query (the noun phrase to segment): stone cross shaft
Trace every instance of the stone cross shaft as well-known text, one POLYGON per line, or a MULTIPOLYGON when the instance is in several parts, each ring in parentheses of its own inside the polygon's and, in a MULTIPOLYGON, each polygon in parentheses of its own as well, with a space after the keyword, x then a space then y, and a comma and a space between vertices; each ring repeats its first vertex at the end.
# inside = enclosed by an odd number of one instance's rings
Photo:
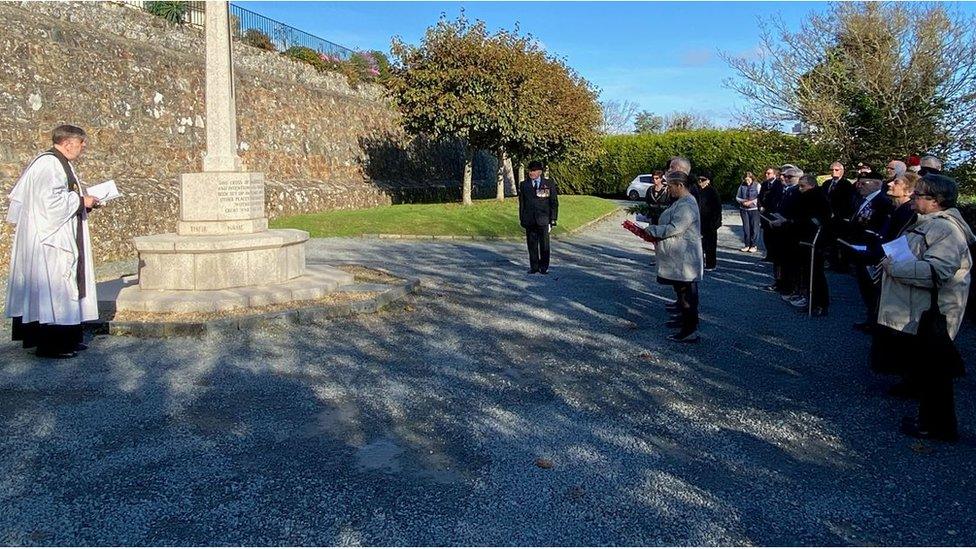
POLYGON ((242 171, 242 160, 237 154, 236 101, 235 96, 230 24, 227 0, 216 1, 208 0, 205 5, 206 73, 206 124, 207 150, 203 160, 203 172, 242 171))

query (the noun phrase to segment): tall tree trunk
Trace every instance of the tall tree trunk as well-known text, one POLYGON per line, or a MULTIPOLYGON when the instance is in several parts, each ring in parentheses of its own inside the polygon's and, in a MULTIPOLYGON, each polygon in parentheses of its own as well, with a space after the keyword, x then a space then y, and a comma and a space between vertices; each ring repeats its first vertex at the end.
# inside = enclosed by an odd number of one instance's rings
POLYGON ((518 167, 518 181, 520 182, 524 181, 526 176, 525 171, 525 164, 521 161, 520 160, 518 167))
POLYGON ((462 201, 464 205, 472 205, 472 177, 474 150, 470 145, 467 145, 465 152, 465 160, 462 187, 462 201))
POLYGON ((496 201, 504 201, 505 197, 505 183, 504 170, 505 156, 504 149, 499 149, 496 154, 497 159, 496 182, 496 201))
POLYGON ((512 161, 505 150, 503 153, 503 162, 506 187, 506 194, 509 196, 513 196, 517 194, 515 175, 513 170, 512 161))

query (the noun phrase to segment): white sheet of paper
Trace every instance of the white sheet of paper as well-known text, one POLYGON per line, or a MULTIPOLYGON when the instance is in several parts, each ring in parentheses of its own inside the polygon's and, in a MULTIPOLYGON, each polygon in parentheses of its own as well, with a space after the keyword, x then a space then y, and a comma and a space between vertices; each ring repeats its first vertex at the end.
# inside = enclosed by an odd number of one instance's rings
POLYGON ((122 196, 113 180, 108 180, 108 181, 89 187, 86 190, 87 194, 96 198, 103 203, 113 200, 122 196))
POLYGON ((902 236, 888 243, 881 244, 884 252, 893 262, 910 261, 914 261, 916 259, 908 244, 906 236, 902 236))

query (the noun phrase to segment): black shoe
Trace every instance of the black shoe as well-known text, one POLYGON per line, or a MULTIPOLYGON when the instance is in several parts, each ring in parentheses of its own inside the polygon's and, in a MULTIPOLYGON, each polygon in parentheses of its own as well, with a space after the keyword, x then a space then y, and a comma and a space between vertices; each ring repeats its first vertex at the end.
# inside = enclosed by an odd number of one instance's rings
POLYGON ((873 330, 873 324, 868 322, 861 322, 859 323, 854 323, 852 327, 856 330, 866 334, 871 334, 873 330))
POLYGON ((527 274, 534 274, 539 272, 539 270, 537 269, 529 269, 527 272, 527 274))
POLYGON ((548 273, 548 269, 540 269, 539 272, 540 274, 547 275, 548 273))
POLYGON ((68 359, 76 357, 77 353, 72 351, 68 352, 59 353, 35 351, 37 357, 43 358, 60 359, 68 359))
POLYGON ((917 421, 912 418, 903 418, 902 424, 900 430, 904 434, 918 439, 927 440, 934 440, 948 442, 955 442, 959 440, 958 432, 954 431, 948 432, 938 432, 922 429, 917 425, 917 421))
POLYGON ((759 288, 762 290, 776 293, 780 292, 779 288, 774 284, 770 285, 766 285, 759 288))
POLYGON ((685 343, 697 343, 700 339, 700 334, 696 331, 688 334, 684 334, 679 333, 668 335, 666 339, 673 341, 685 343))
POLYGON ((666 322, 665 326, 669 328, 681 328, 683 324, 681 320, 677 319, 673 319, 666 322))

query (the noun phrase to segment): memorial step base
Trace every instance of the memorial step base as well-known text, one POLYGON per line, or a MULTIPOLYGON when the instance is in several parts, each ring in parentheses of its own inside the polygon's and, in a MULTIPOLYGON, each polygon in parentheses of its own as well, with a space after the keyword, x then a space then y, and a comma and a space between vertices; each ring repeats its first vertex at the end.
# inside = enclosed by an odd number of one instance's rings
POLYGON ((302 275, 305 268, 305 243, 308 239, 308 232, 291 229, 277 229, 250 234, 207 236, 185 236, 171 233, 137 237, 133 239, 139 258, 139 285, 144 290, 220 290, 284 282, 302 275))
POLYGON ((275 284, 249 286, 219 290, 146 290, 140 288, 137 276, 131 275, 98 284, 99 313, 104 318, 126 312, 139 313, 198 314, 205 313, 239 313, 252 309, 294 302, 302 302, 320 299, 346 285, 353 284, 354 276, 343 271, 323 265, 305 266, 305 275, 275 284))

